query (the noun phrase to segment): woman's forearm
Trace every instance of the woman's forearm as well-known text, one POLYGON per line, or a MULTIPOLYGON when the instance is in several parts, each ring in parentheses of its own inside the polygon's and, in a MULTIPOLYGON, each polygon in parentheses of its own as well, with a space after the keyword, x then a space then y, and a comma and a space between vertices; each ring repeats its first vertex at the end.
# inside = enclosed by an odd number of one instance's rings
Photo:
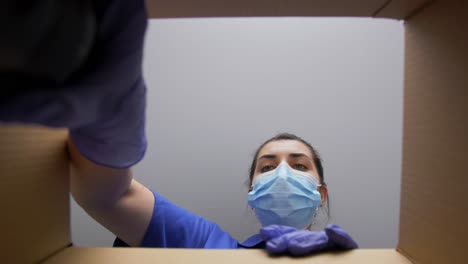
POLYGON ((132 246, 139 246, 143 238, 150 221, 155 203, 153 193, 141 184, 134 180, 130 169, 114 169, 98 165, 90 161, 80 153, 70 139, 68 144, 71 162, 71 191, 74 198, 77 202, 90 216, 128 244, 132 246))
POLYGON ((133 177, 130 169, 118 169, 110 168, 98 165, 89 160, 81 154, 73 143, 71 139, 68 140, 68 148, 71 161, 71 193, 79 205, 88 210, 100 210, 112 207, 123 196, 129 191, 130 185, 133 177))

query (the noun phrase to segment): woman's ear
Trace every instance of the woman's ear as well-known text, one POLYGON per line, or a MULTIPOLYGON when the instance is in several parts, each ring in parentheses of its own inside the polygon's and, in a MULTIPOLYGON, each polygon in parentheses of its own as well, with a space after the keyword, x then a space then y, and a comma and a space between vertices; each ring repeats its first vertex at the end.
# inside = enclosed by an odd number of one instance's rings
POLYGON ((326 185, 322 185, 319 187, 319 191, 321 195, 321 204, 320 206, 324 205, 325 201, 326 202, 328 191, 328 189, 326 185))

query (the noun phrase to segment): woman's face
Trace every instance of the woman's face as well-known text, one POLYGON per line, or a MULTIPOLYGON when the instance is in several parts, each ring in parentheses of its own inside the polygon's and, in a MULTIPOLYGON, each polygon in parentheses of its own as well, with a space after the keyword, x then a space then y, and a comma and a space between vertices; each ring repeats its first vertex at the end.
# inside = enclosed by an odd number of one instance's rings
MULTIPOLYGON (((268 171, 273 170, 283 161, 286 161, 289 165, 293 169, 308 173, 317 179, 321 183, 317 169, 313 160, 312 154, 307 146, 300 141, 292 140, 280 140, 278 141, 274 141, 267 144, 260 150, 256 162, 256 167, 252 181, 259 175, 268 171)), ((321 194, 322 204, 324 203, 327 193, 327 186, 320 186, 318 189, 321 194)))
POLYGON ((257 158, 257 162, 253 179, 259 175, 268 171, 273 170, 283 161, 287 162, 291 168, 311 174, 320 182, 320 180, 313 159, 312 154, 307 146, 301 142, 294 140, 280 140, 271 142, 265 145, 260 151, 257 158))

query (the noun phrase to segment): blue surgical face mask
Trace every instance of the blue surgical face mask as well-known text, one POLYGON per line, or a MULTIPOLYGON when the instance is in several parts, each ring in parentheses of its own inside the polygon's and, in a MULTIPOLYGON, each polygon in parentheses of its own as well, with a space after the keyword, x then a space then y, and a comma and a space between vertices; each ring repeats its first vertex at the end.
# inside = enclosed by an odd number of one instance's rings
POLYGON ((259 175, 254 180, 252 185, 253 189, 248 195, 248 204, 255 209, 255 213, 262 226, 265 226, 273 224, 290 226, 300 229, 304 229, 311 223, 316 212, 321 203, 321 196, 317 189, 320 185, 317 179, 313 175, 300 171, 292 169, 284 160, 276 169, 259 175))

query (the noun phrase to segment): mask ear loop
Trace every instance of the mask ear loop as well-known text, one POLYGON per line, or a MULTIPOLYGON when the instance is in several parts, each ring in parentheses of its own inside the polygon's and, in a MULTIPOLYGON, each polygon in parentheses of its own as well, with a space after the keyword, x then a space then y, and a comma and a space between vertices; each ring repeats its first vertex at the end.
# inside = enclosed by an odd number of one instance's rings
MULTIPOLYGON (((324 204, 320 203, 320 206, 316 208, 316 209, 313 215, 312 220, 310 224, 310 228, 311 228, 317 224, 317 215, 319 210, 323 205, 324 204)), ((319 188, 324 185, 319 183, 317 184, 314 183, 315 187, 316 185, 316 190, 320 193, 319 188)))
POLYGON ((312 223, 311 221, 310 228, 311 228, 317 224, 316 218, 318 213, 318 211, 321 206, 319 208, 318 206, 314 213, 312 219, 312 223))

